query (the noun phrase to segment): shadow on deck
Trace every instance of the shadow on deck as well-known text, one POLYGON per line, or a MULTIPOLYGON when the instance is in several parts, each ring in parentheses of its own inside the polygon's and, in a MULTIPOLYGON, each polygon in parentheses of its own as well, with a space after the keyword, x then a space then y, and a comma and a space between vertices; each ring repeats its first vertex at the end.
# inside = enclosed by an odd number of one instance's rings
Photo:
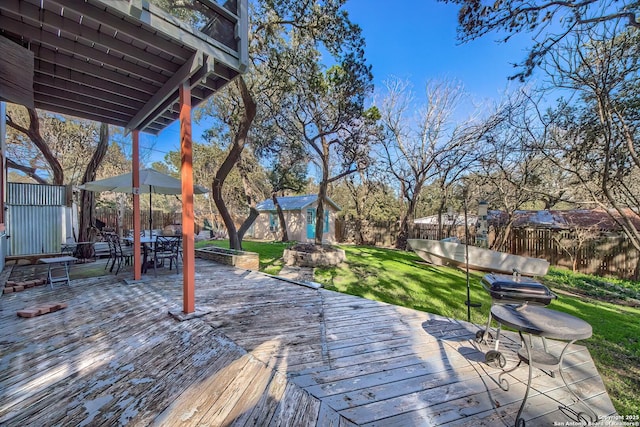
MULTIPOLYGON (((476 325, 330 291, 312 289, 256 273, 196 259, 196 308, 206 315, 180 323, 166 313, 182 305, 182 276, 166 270, 157 276, 145 275, 141 284, 127 285, 122 281, 132 273, 81 278, 81 265, 73 267, 71 287, 38 287, 0 297, 0 425, 253 425, 312 426, 513 425, 525 390, 527 368, 517 369, 509 378, 511 386, 508 392, 502 391, 495 380, 500 370, 485 363, 483 354, 489 347, 475 343, 476 325), (67 302, 68 309, 28 319, 16 317, 16 311, 27 306, 52 301, 67 302)), ((560 381, 536 369, 532 393, 523 414, 528 426, 568 422, 573 419, 557 407, 575 403, 560 381)), ((569 381, 600 417, 615 413, 587 349, 575 344, 565 359, 569 381)), ((513 364, 517 347, 514 340, 505 339, 502 350, 513 364)))

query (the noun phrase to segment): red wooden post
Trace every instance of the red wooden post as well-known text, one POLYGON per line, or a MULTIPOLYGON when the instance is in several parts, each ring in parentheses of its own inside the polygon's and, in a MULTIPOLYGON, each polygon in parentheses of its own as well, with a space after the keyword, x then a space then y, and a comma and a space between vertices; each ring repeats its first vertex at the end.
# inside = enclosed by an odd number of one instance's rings
POLYGON ((7 173, 6 164, 6 144, 5 140, 6 136, 6 105, 4 101, 0 101, 0 231, 5 231, 5 199, 6 177, 7 173))
MULTIPOLYGON (((133 258, 134 280, 140 280, 141 278, 140 228, 140 203, 139 194, 135 190, 133 193, 133 249, 133 258)), ((140 169, 139 164, 139 130, 132 130, 132 185, 133 189, 140 189, 140 180, 139 173, 140 169)))
POLYGON ((183 249, 183 311, 186 315, 195 311, 195 279, 194 224, 193 191, 192 152, 191 100, 191 89, 187 81, 180 86, 180 127, 181 149, 181 171, 182 193, 182 227, 183 249))

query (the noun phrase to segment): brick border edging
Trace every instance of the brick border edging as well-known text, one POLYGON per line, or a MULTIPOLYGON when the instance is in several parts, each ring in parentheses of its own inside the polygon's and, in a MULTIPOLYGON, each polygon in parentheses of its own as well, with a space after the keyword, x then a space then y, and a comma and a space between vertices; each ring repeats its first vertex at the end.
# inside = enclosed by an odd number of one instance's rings
POLYGON ((18 282, 14 281, 6 281, 2 290, 2 294, 8 294, 22 291, 26 289, 38 286, 47 285, 47 279, 39 278, 40 279, 35 279, 18 282))
MULTIPOLYGON (((12 272, 13 272, 14 265, 5 263, 4 269, 0 273, 0 288, 4 289, 12 272)), ((4 292, 2 292, 1 294, 0 292, 0 297, 1 297, 4 292)))
POLYGON ((41 304, 21 310, 17 311, 17 316, 25 318, 30 318, 49 313, 57 311, 64 309, 68 307, 68 303, 57 303, 52 303, 41 304))

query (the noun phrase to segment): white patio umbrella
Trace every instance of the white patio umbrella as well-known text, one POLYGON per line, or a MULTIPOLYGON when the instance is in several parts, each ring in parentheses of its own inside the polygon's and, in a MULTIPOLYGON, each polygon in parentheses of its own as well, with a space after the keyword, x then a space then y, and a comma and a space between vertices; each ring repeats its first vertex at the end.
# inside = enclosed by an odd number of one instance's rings
MULTIPOLYGON (((181 181, 170 176, 150 168, 140 170, 139 177, 139 193, 144 194, 149 193, 149 222, 150 230, 152 230, 152 212, 151 204, 152 198, 152 193, 161 194, 177 195, 182 193, 181 181)), ((88 191, 99 192, 103 192, 107 191, 125 193, 133 193, 132 180, 132 172, 115 176, 99 180, 87 182, 77 187, 88 191)), ((203 194, 209 191, 205 188, 194 184, 194 194, 203 194)))

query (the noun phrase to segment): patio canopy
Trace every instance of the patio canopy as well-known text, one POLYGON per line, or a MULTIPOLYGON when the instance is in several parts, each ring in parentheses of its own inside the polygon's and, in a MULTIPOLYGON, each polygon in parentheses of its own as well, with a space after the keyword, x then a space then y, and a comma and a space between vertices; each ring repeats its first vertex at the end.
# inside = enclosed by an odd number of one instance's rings
MULTIPOLYGON (((153 230, 152 201, 152 193, 168 195, 175 195, 182 194, 182 182, 178 179, 150 168, 139 170, 139 186, 137 190, 140 193, 149 194, 149 230, 153 230)), ((109 191, 123 193, 134 193, 134 189, 132 185, 132 172, 131 172, 99 180, 87 182, 77 187, 87 191, 100 192, 109 191)), ((209 192, 206 188, 193 184, 193 194, 203 194, 209 192)))
POLYGON ((191 28, 163 10, 143 0, 1 0, 0 5, 0 35, 32 52, 34 57, 33 95, 35 107, 45 110, 70 115, 154 134, 158 133, 178 118, 179 110, 178 102, 180 85, 187 81, 191 89, 191 105, 196 106, 246 68, 248 62, 247 47, 247 0, 228 1, 222 6, 210 0, 185 0, 185 6, 196 11, 197 23, 191 28))
MULTIPOLYGON (((180 180, 160 172, 153 169, 148 168, 140 170, 139 175, 139 193, 174 195, 182 194, 182 185, 180 180)), ((77 187, 89 191, 100 192, 109 191, 123 193, 133 193, 132 180, 132 172, 123 174, 99 180, 87 182, 77 187)), ((208 192, 208 189, 198 185, 193 185, 193 194, 203 194, 208 192)))

